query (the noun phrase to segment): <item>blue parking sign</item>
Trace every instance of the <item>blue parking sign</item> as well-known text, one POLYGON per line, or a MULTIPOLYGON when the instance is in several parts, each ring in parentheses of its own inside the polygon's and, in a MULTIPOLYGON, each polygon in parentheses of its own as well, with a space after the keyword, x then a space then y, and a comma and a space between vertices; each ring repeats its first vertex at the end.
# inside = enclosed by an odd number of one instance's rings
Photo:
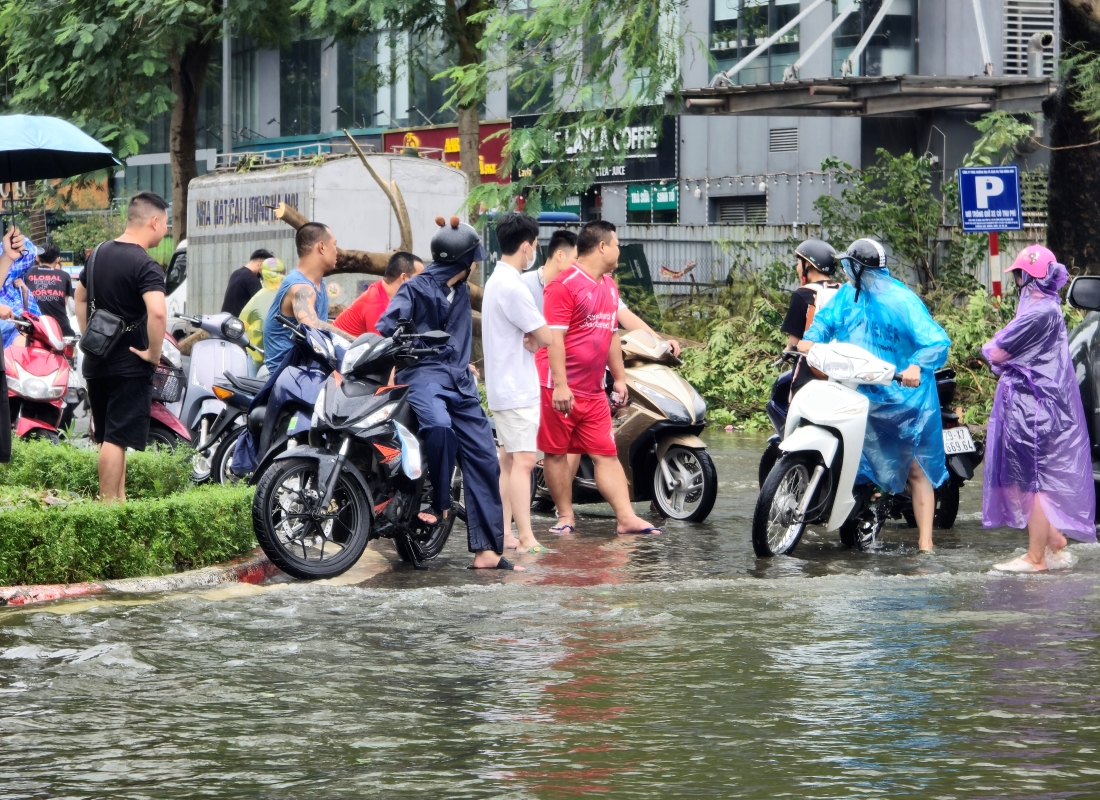
POLYGON ((958 169, 958 180, 963 231, 970 232, 1020 230, 1023 226, 1018 165, 989 167, 966 167, 958 169))

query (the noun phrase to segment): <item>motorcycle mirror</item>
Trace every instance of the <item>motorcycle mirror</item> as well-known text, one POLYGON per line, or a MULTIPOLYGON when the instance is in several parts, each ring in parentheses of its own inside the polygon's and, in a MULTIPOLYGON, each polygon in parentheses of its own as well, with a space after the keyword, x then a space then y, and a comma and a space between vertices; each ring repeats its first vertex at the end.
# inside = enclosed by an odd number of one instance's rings
POLYGON ((1073 280, 1068 293, 1068 300, 1071 306, 1085 311, 1100 311, 1100 276, 1079 276, 1073 280))
POLYGON ((440 330, 435 330, 420 334, 419 337, 424 343, 430 346, 435 345, 442 345, 448 342, 450 338, 450 334, 440 330))

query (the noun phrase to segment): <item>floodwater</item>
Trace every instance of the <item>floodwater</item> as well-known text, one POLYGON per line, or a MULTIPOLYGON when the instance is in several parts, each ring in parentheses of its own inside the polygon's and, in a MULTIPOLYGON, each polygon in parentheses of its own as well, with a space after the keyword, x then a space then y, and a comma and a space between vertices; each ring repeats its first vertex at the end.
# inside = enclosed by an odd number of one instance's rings
POLYGON ((917 556, 915 531, 889 526, 880 553, 847 553, 830 537, 808 534, 793 557, 757 561, 749 537, 760 436, 710 435, 722 483, 718 506, 706 525, 672 525, 662 538, 616 539, 609 519, 587 516, 578 536, 544 539, 556 552, 522 558, 530 573, 469 572, 462 533, 428 572, 389 567, 395 557, 386 543, 365 558, 375 565, 357 585, 295 583, 65 604, 0 611, 0 796, 7 798, 387 798, 728 797, 1056 798, 1100 796, 1099 547, 1075 546, 1080 562, 1068 573, 1033 576, 990 575, 989 566, 1025 543, 1023 533, 980 529, 980 484, 967 485, 958 527, 938 534, 935 558, 917 556))

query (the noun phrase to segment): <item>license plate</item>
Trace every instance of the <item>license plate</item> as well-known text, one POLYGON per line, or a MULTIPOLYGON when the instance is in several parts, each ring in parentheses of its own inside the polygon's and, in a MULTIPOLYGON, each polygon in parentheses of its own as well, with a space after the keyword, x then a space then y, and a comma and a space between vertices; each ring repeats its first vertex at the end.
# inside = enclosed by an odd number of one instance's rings
POLYGON ((950 455, 965 453, 975 452, 976 448, 968 428, 963 427, 948 429, 943 431, 943 438, 945 454, 950 455))

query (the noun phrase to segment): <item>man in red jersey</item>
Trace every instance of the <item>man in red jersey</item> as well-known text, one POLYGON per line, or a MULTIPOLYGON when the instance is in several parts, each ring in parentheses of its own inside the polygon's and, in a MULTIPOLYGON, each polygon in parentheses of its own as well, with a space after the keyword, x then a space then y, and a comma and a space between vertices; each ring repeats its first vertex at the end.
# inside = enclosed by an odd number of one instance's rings
MULTIPOLYGON (((555 497, 569 494, 572 477, 567 458, 567 453, 587 453, 593 460, 597 487, 616 513, 618 534, 662 533, 632 512, 626 477, 617 456, 608 401, 604 391, 604 368, 610 367, 618 403, 626 403, 627 391, 621 345, 617 335, 619 298, 617 287, 611 276, 618 262, 619 247, 614 225, 603 220, 586 223, 577 236, 577 262, 560 273, 544 290, 544 315, 554 337, 549 349, 550 374, 541 391, 541 418, 537 445, 545 453, 544 470, 548 485, 555 497)), ((573 530, 575 520, 558 518, 557 531, 573 530)))
POLYGON ((399 251, 391 255, 382 279, 373 283, 344 311, 333 322, 334 326, 346 332, 355 338, 366 332, 378 333, 375 325, 388 306, 390 301, 404 282, 424 270, 424 265, 420 258, 410 253, 399 251))

